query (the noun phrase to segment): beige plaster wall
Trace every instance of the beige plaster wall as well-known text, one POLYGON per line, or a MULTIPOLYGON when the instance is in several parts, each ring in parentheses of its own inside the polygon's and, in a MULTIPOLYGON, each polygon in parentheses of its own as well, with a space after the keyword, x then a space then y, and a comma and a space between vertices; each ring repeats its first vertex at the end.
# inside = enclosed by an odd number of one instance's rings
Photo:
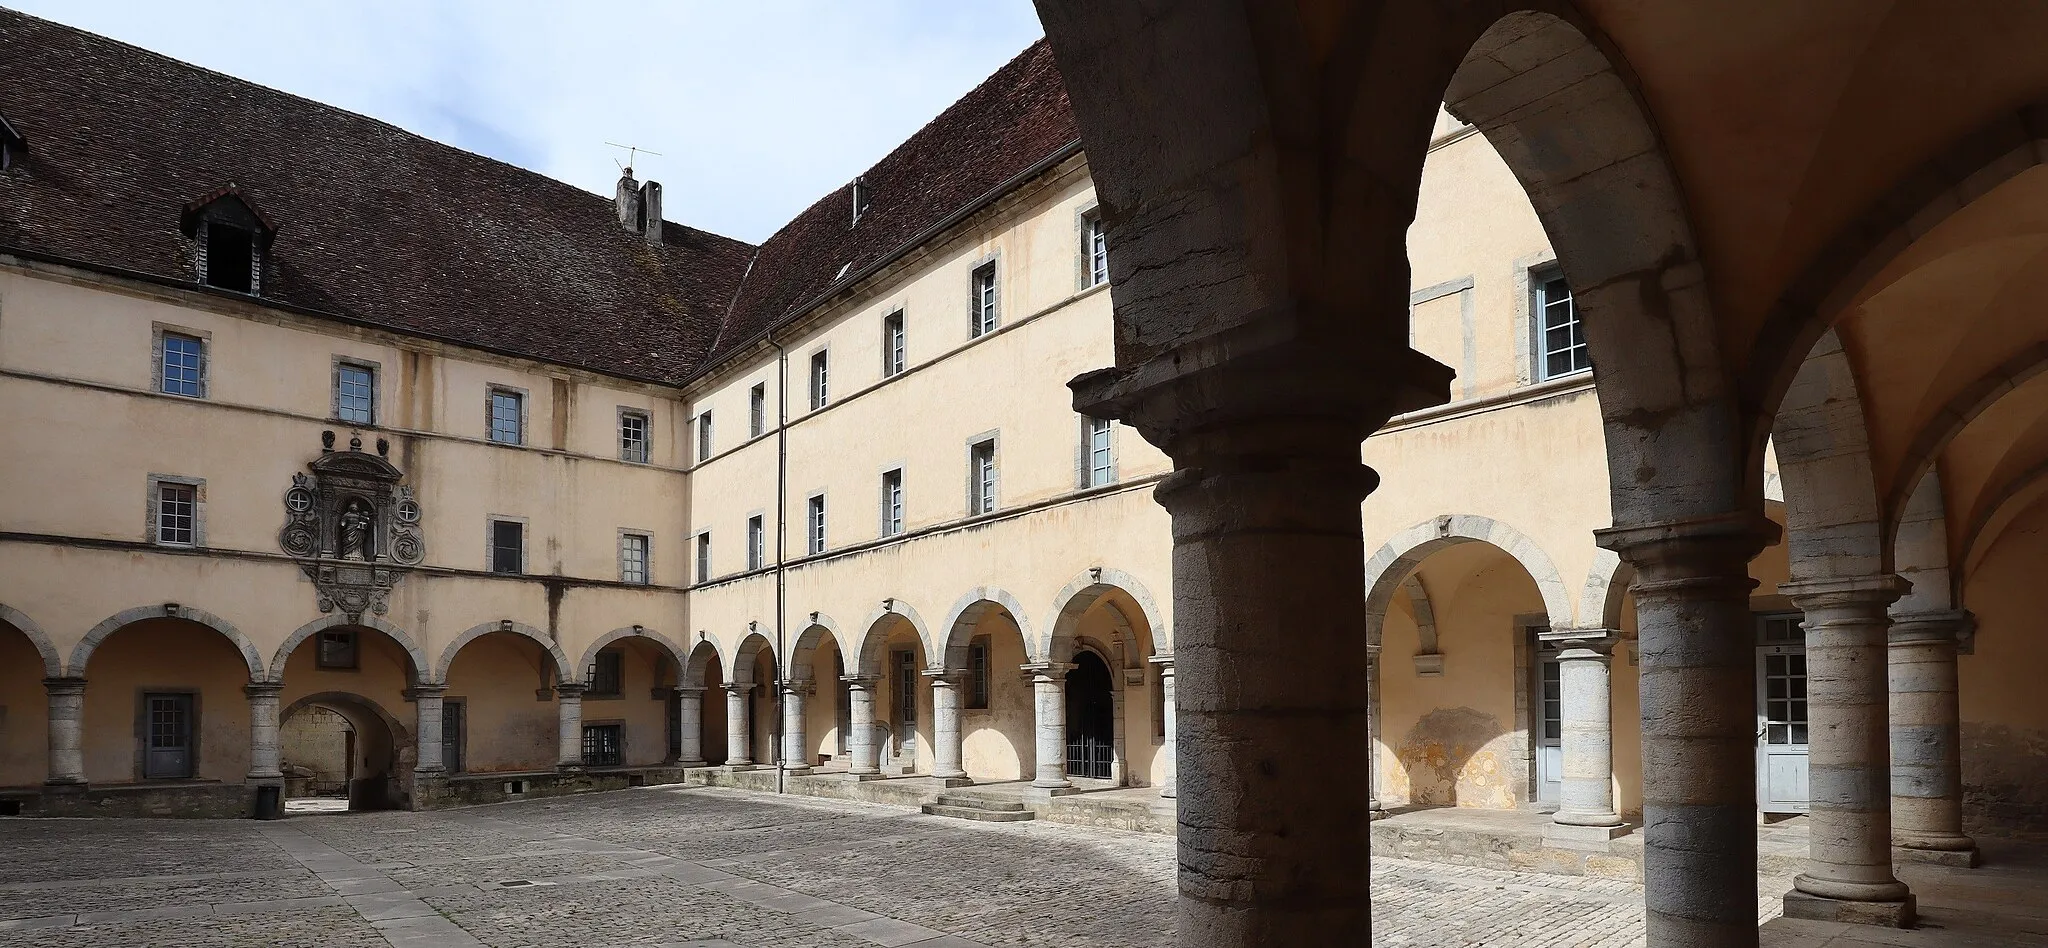
POLYGON ((1036 762, 1034 698, 1032 681, 1016 670, 1027 661, 1024 644, 1014 621, 1003 612, 993 611, 971 627, 970 638, 985 636, 989 649, 989 699, 986 709, 963 708, 961 722, 963 741, 963 767, 972 778, 982 782, 1018 779, 1032 774, 1036 762))
POLYGON ((662 763, 668 756, 666 689, 674 685, 673 660, 662 651, 649 643, 625 639, 606 647, 606 651, 616 650, 622 654, 623 685, 617 696, 585 694, 582 706, 583 721, 586 725, 618 723, 624 726, 624 766, 648 766, 662 763))
POLYGON ((1958 659, 1966 828, 1971 832, 2003 835, 2017 833, 2048 834, 2048 702, 2042 701, 2040 681, 2048 667, 2048 639, 2040 635, 2041 615, 2048 610, 2048 595, 2042 589, 2040 564, 2048 560, 2048 505, 2038 504, 2016 517, 1991 547, 1965 585, 1963 603, 1977 617, 1974 652, 1958 659))
POLYGON ((535 643, 510 633, 492 632, 475 639, 461 650, 449 670, 446 700, 462 700, 466 706, 465 764, 468 773, 553 770, 559 760, 559 710, 554 699, 537 699, 537 691, 552 678, 543 676, 549 662, 535 643))
POLYGON ((0 621, 0 786, 28 786, 41 784, 48 776, 48 699, 41 683, 44 673, 42 658, 27 636, 5 623, 0 621))
POLYGON ((249 770, 248 703, 242 687, 249 681, 245 663, 229 642, 213 630, 183 620, 155 619, 132 624, 103 641, 94 655, 85 695, 84 759, 86 780, 94 784, 134 783, 141 779, 141 746, 138 711, 144 692, 195 692, 193 736, 195 742, 194 777, 239 784, 249 770))

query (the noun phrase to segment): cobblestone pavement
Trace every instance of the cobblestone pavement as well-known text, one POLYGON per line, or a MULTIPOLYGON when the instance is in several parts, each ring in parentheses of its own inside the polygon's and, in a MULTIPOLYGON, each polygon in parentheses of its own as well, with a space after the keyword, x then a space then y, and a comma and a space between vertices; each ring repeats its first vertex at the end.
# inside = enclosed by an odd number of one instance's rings
MULTIPOLYGON (((83 946, 479 946, 700 946, 704 948, 1064 946, 1166 946, 1172 943, 1173 846, 1170 838, 1040 823, 973 824, 867 805, 701 788, 640 790, 440 812, 306 815, 274 821, 0 820, 0 946, 83 946)), ((1384 859, 1375 861, 1375 943, 1384 946, 1621 947, 1641 943, 1641 893, 1635 884, 1384 859)))

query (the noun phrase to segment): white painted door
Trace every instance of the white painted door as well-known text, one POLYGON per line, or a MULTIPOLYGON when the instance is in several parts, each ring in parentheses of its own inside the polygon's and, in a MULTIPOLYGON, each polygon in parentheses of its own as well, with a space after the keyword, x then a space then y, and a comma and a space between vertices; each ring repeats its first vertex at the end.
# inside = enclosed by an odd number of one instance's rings
POLYGON ((1562 746, 1561 666, 1555 649, 1545 649, 1538 652, 1538 713, 1536 725, 1537 799, 1539 803, 1555 805, 1561 801, 1562 746))
POLYGON ((1757 653, 1757 767, 1760 809, 1766 813, 1805 813, 1809 807, 1808 763, 1807 668, 1800 614, 1760 616, 1757 653))

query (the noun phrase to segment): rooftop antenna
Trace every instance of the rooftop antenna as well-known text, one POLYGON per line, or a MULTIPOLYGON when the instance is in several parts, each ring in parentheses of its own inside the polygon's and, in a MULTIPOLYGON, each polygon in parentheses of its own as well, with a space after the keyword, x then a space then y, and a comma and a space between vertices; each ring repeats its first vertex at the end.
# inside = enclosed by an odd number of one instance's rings
MULTIPOLYGON (((615 143, 608 141, 604 143, 611 147, 628 150, 628 159, 620 166, 622 173, 630 174, 636 161, 638 153, 644 152, 652 156, 661 157, 662 153, 657 152, 632 145, 615 143)), ((614 164, 619 164, 616 159, 614 164)))

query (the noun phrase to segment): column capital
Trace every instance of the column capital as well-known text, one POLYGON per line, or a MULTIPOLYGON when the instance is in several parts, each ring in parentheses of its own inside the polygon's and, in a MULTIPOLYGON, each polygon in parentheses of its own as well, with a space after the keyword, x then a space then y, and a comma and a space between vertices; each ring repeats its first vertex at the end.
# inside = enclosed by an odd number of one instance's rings
POLYGON ((588 685, 580 682, 559 682, 554 687, 558 699, 580 698, 588 689, 588 685))
POLYGON ((1153 654, 1146 660, 1151 664, 1158 666, 1162 675, 1174 675, 1175 663, 1175 657, 1173 653, 1153 654))
POLYGON ((719 687, 729 694, 746 694, 752 690, 757 686, 752 682, 727 682, 719 687))
POLYGON ((41 681, 49 695, 76 695, 83 694, 86 686, 86 680, 81 677, 59 677, 57 678, 46 678, 41 681))
POLYGON ((1621 630, 1604 628, 1548 629, 1537 636, 1540 642, 1555 644, 1566 650, 1586 650, 1608 656, 1619 642, 1622 636, 1621 630))
POLYGON ((841 682, 855 689, 870 690, 877 686, 880 680, 880 676, 868 675, 845 675, 840 678, 841 682))
POLYGON ((949 669, 939 666, 932 666, 922 669, 921 674, 926 678, 930 679, 934 687, 956 687, 964 683, 969 674, 966 670, 958 669, 949 669))
POLYGON ((673 693, 679 697, 700 697, 707 689, 702 686, 693 686, 679 685, 672 689, 673 693))
POLYGON ((1974 616, 1966 610, 1893 614, 1887 642, 1894 645, 1925 644, 1959 644, 1974 628, 1974 616))
POLYGON ((416 701, 421 698, 439 698, 444 696, 449 688, 445 683, 430 682, 416 684, 402 691, 403 700, 416 701))
POLYGON ((1803 610, 1851 607, 1887 607, 1911 589, 1911 582, 1891 574, 1862 576, 1795 579, 1778 585, 1777 591, 1790 599, 1803 610))
POLYGON ((282 682, 277 681, 259 680, 246 683, 243 689, 246 696, 252 699, 261 698, 276 699, 281 693, 284 686, 282 682))
POLYGON ((1073 663, 1063 662, 1034 662, 1021 665, 1020 670, 1035 678, 1062 678, 1066 672, 1076 667, 1073 663))
POLYGON ((785 679, 780 684, 780 690, 787 694, 802 696, 816 693, 814 679, 806 678, 804 679, 785 679))
POLYGON ((1745 563, 1780 537, 1782 530, 1761 513, 1739 512, 1598 529, 1594 532, 1597 545, 1614 552, 1639 570, 1655 569, 1691 572, 1720 558, 1732 556, 1745 563))

